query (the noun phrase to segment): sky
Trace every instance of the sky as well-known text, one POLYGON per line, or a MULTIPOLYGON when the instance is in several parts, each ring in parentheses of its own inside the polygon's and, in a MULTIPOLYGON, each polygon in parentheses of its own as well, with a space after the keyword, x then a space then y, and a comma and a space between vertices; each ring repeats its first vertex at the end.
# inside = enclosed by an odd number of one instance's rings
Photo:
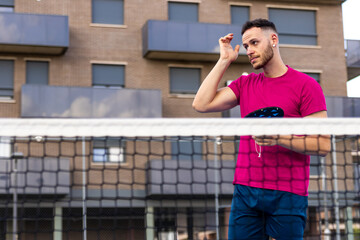
MULTIPOLYGON (((360 0, 346 0, 342 5, 343 14, 344 34, 344 38, 347 39, 356 40, 360 40, 360 29, 359 25, 360 21, 360 16, 359 12, 360 6, 360 0)), ((360 76, 357 77, 347 82, 347 89, 348 97, 360 97, 360 76)))

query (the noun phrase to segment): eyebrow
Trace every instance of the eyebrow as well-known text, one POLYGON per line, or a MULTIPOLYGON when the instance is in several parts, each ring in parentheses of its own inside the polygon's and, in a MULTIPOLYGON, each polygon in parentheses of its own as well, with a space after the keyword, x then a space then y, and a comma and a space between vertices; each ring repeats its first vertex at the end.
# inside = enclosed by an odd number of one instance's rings
MULTIPOLYGON (((258 41, 260 40, 256 37, 255 37, 253 38, 252 38, 246 42, 252 43, 250 42, 254 41, 258 41)), ((243 46, 248 45, 248 43, 244 43, 243 41, 243 46)))

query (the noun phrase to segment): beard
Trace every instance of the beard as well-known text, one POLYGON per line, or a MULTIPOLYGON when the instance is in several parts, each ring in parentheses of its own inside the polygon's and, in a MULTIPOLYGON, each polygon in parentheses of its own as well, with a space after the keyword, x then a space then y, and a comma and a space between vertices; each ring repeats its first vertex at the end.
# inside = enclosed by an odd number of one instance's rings
POLYGON ((273 49, 270 44, 269 42, 268 45, 265 50, 262 57, 261 56, 260 61, 257 66, 253 64, 253 68, 257 70, 257 69, 261 69, 262 68, 272 59, 274 54, 273 49))

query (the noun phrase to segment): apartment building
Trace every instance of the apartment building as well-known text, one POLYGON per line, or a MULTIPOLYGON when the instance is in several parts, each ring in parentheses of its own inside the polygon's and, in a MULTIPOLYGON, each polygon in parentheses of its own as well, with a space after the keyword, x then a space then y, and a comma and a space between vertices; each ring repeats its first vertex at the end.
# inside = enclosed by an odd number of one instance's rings
MULTIPOLYGON (((276 23, 279 33, 281 54, 286 64, 315 78, 323 89, 330 107, 330 116, 360 116, 360 111, 347 112, 346 84, 347 80, 360 74, 359 58, 353 55, 358 43, 348 42, 345 55, 341 5, 345 0, 279 0, 60 0, 0 0, 0 118, 172 118, 239 117, 238 109, 223 113, 200 114, 194 111, 191 106, 196 91, 219 57, 218 39, 230 32, 234 33, 233 44, 241 44, 241 26, 248 19, 267 18, 276 23)), ((215 230, 205 226, 215 222, 215 214, 210 211, 205 217, 198 212, 207 211, 202 205, 209 201, 207 191, 200 193, 195 204, 186 205, 186 197, 180 205, 181 210, 173 209, 173 200, 178 197, 177 192, 158 190, 156 183, 160 182, 156 169, 160 162, 156 160, 129 158, 123 151, 129 152, 136 143, 119 139, 98 138, 85 141, 88 179, 87 199, 87 217, 88 239, 169 239, 176 234, 192 239, 199 239, 205 234, 211 237, 215 230), (125 196, 130 200, 126 202, 108 201, 104 204, 98 204, 105 196, 115 199, 125 196), (118 183, 112 181, 119 176, 123 177, 118 183), (114 159, 109 151, 118 152, 114 159), (110 219, 117 219, 116 225, 110 219), (168 201, 164 202, 163 193, 168 201)), ((68 139, 61 143, 56 139, 44 148, 45 143, 24 140, 18 143, 18 149, 29 162, 23 169, 37 166, 39 159, 50 164, 50 173, 44 181, 49 181, 65 168, 68 173, 61 175, 61 186, 54 185, 55 189, 47 188, 40 183, 31 189, 25 188, 23 195, 24 199, 40 195, 40 204, 28 203, 23 209, 23 222, 19 237, 23 239, 81 239, 84 235, 84 221, 81 168, 76 167, 83 159, 76 154, 82 147, 80 140, 68 139), (58 152, 63 149, 64 157, 58 152), (40 232, 30 231, 35 228, 40 232)), ((253 71, 243 47, 237 61, 230 66, 220 85, 225 86, 228 82, 253 71)), ((0 239, 10 238, 12 229, 11 217, 3 206, 4 217, 1 221, 0 239)), ((316 204, 319 197, 315 194, 310 196, 309 218, 318 219, 320 214, 316 204)), ((231 203, 231 173, 222 197, 222 205, 227 206, 231 203)), ((224 207, 219 218, 222 227, 221 238, 226 238, 226 224, 228 216, 228 207, 224 207)), ((308 225, 306 236, 319 236, 322 230, 316 225, 308 225)), ((318 191, 316 183, 310 185, 310 191, 318 191)), ((176 146, 169 143, 168 148, 177 153, 176 146)), ((185 188, 181 195, 191 195, 185 188)), ((10 197, 3 189, 0 194, 10 197)), ((234 162, 228 161, 229 170, 234 162)), ((318 176, 318 172, 314 168, 313 175, 318 176)))

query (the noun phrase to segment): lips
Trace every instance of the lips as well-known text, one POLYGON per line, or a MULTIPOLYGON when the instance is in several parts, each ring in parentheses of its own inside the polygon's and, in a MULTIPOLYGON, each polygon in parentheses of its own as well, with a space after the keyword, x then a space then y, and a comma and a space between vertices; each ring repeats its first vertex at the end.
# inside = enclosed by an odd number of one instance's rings
POLYGON ((250 58, 250 62, 253 63, 254 63, 254 60, 255 62, 258 57, 252 57, 254 58, 250 58))

